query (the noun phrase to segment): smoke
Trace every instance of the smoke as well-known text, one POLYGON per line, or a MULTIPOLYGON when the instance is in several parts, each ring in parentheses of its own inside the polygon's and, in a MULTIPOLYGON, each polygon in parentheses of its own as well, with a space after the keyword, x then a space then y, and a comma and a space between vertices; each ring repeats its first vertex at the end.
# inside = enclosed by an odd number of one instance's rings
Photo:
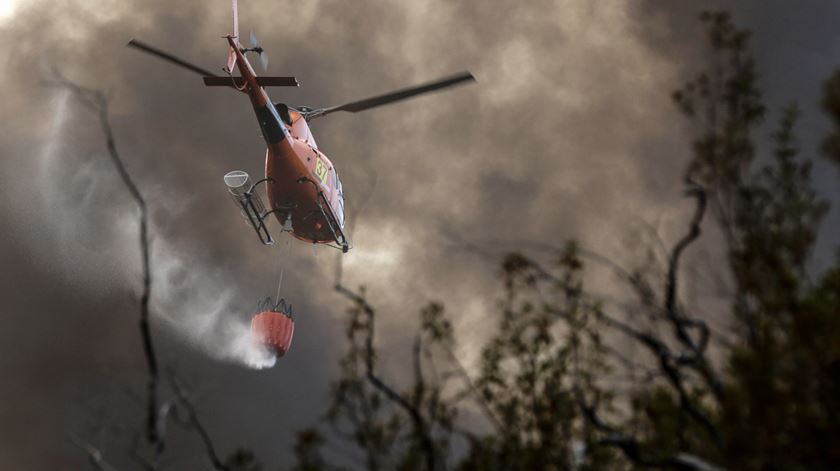
MULTIPOLYGON (((54 111, 48 130, 46 137, 46 141, 38 160, 39 164, 39 175, 46 175, 50 168, 50 164, 54 163, 57 152, 58 145, 61 141, 62 133, 67 116, 67 108, 70 92, 66 90, 62 90, 53 95, 51 102, 51 107, 54 111)), ((45 189, 50 192, 55 187, 49 187, 45 189)))
POLYGON ((158 319, 184 339, 200 348, 214 358, 233 361, 254 369, 270 368, 275 364, 276 356, 252 336, 249 321, 241 315, 233 300, 236 293, 235 285, 217 270, 211 269, 199 260, 187 258, 163 240, 156 240, 153 249, 154 279, 157 283, 153 287, 153 309, 158 319))
MULTIPOLYGON (((161 356, 173 356, 202 383, 217 377, 220 387, 207 405, 217 412, 208 426, 221 444, 248 444, 270 463, 287 464, 292 434, 278 434, 266 411, 281 417, 286 431, 310 425, 322 410, 341 350, 343 301, 333 291, 333 252, 292 242, 284 284, 296 293, 291 300, 299 312, 294 350, 266 374, 237 366, 269 361, 246 333, 257 296, 273 293, 277 266, 229 202, 220 177, 235 168, 259 175, 265 150, 248 101, 231 91, 203 88, 199 78, 124 47, 134 36, 210 69, 221 67, 228 48, 220 36, 230 29, 230 0, 170 2, 34 0, 17 3, 15 12, 0 27, 16 43, 0 52, 4 131, 0 136, 1 281, 5 309, 0 317, 1 373, 16 380, 0 384, 0 423, 38 425, 33 436, 8 426, 0 450, 12 469, 56 469, 85 457, 69 445, 28 440, 77 426, 81 421, 65 403, 99 393, 118 385, 117 375, 96 373, 105 363, 130 383, 142 377, 143 360, 134 321, 140 276, 136 210, 109 163, 96 117, 61 92, 43 88, 37 79, 40 58, 52 59, 68 76, 111 93, 113 123, 121 153, 149 201, 154 271, 152 314, 160 335, 161 356)), ((301 88, 271 90, 272 98, 295 105, 334 105, 468 69, 479 83, 354 116, 338 114, 312 124, 319 146, 337 167, 351 206, 363 200, 371 182, 366 168, 379 173, 376 189, 361 218, 349 214, 354 248, 343 257, 345 285, 365 285, 378 311, 377 346, 389 354, 381 359, 382 372, 397 384, 403 377, 400 356, 422 305, 433 298, 444 302, 462 339, 458 354, 471 366, 486 334, 496 325, 496 263, 448 243, 445 230, 472 244, 488 240, 528 241, 558 245, 571 236, 628 266, 644 253, 625 234, 641 223, 656 224, 666 244, 682 234, 693 205, 681 196, 680 176, 692 149, 668 92, 694 74, 703 37, 694 3, 543 0, 532 2, 350 2, 240 0, 240 27, 258 32, 271 57, 271 74, 298 76, 301 88)), ((755 28, 760 64, 774 64, 762 76, 784 78, 767 86, 791 99, 803 90, 819 91, 819 81, 836 65, 831 14, 774 1, 738 4, 738 19, 755 28)), ((131 411, 134 405, 108 395, 116 407, 131 411)), ((713 265, 718 251, 709 245, 706 259, 713 265)), ((597 279, 590 286, 607 291, 608 281, 597 279)), ((818 100, 802 95, 803 107, 818 100)))
MULTIPOLYGON (((85 120, 83 115, 73 116, 76 110, 82 111, 72 100, 72 94, 64 89, 56 91, 51 100, 52 114, 43 146, 37 158, 37 187, 44 189, 32 203, 42 208, 40 224, 45 233, 50 235, 48 245, 60 249, 58 270, 78 289, 104 291, 117 289, 127 283, 137 285, 140 278, 137 240, 138 232, 138 213, 131 200, 120 201, 116 206, 106 201, 125 193, 107 156, 96 154, 76 158, 71 133, 64 130, 69 121, 85 120), (80 241, 73 244, 62 243, 69 240, 80 241)), ((238 287, 223 271, 214 268, 198 254, 179 249, 164 237, 156 236, 155 225, 152 220, 152 246, 151 259, 153 283, 151 305, 154 319, 185 341, 217 359, 234 362, 253 369, 269 368, 275 364, 276 356, 252 336, 245 308, 233 302, 238 287)), ((177 217, 184 207, 170 203, 190 199, 170 189, 151 192, 146 199, 151 208, 165 207, 169 217, 177 217)), ((48 263, 56 264, 52 256, 48 263)))

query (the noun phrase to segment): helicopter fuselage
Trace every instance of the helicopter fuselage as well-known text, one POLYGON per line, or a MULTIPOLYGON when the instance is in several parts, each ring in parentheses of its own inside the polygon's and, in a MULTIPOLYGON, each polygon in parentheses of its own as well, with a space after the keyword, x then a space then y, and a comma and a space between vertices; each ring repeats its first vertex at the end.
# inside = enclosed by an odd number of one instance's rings
POLYGON ((313 243, 335 243, 345 251, 349 248, 349 242, 344 234, 344 198, 342 186, 331 161, 319 150, 306 121, 301 113, 284 105, 273 105, 264 89, 257 84, 256 75, 233 37, 227 37, 236 55, 236 64, 244 80, 242 91, 248 94, 256 114, 267 148, 265 167, 267 195, 270 209, 280 223, 298 239, 313 243))
POLYGON ((340 181, 331 161, 319 150, 306 122, 301 114, 293 110, 289 110, 290 124, 280 121, 287 130, 286 143, 268 144, 265 167, 267 182, 267 193, 270 206, 278 220, 283 223, 290 219, 292 226, 292 235, 301 240, 314 243, 342 243, 344 223, 344 195, 340 181))

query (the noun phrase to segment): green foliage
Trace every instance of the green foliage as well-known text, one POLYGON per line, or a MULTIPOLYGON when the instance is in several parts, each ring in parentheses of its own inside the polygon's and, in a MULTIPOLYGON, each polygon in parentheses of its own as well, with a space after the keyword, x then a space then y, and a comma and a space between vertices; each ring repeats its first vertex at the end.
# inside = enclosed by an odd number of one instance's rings
MULTIPOLYGON (((704 107, 707 115, 716 117, 699 139, 690 169, 711 190, 718 205, 718 221, 728 237, 728 261, 737 286, 733 307, 739 344, 728 353, 728 372, 725 401, 720 407, 718 421, 725 438, 722 451, 724 462, 736 469, 828 469, 840 462, 832 444, 840 441, 837 418, 838 402, 837 388, 840 376, 828 373, 838 360, 836 345, 840 345, 837 285, 830 282, 837 268, 827 273, 815 287, 806 268, 828 203, 820 199, 811 183, 811 163, 801 157, 793 131, 799 112, 794 104, 782 110, 780 124, 771 137, 775 152, 757 172, 751 166, 755 147, 750 137, 763 111, 762 97, 754 83, 755 75, 747 55, 747 34, 732 27, 726 14, 711 14, 704 17, 709 27, 715 52, 729 58, 727 66, 713 73, 721 79, 687 107, 683 93, 676 94, 677 101, 687 116, 695 118, 694 107, 704 107)), ((835 75, 826 86, 825 108, 837 118, 839 77, 835 75)), ((830 135, 824 146, 830 152, 836 136, 830 135)))
MULTIPOLYGON (((724 198, 731 197, 743 180, 742 169, 752 161, 755 155, 755 148, 751 135, 755 127, 760 124, 765 114, 765 106, 762 101, 754 62, 748 51, 750 32, 736 28, 726 12, 706 12, 701 15, 701 20, 706 26, 711 47, 713 68, 701 73, 672 96, 683 113, 694 119, 700 132, 692 144, 696 155, 687 168, 687 176, 715 192, 724 198)), ((725 198, 718 209, 724 211, 728 202, 725 198)))
MULTIPOLYGON (((719 449, 716 444, 709 440, 708 435, 702 427, 690 418, 671 389, 664 386, 652 386, 642 389, 632 400, 633 415, 628 428, 635 430, 635 435, 640 442, 642 454, 650 459, 660 459, 675 455, 681 452, 686 452, 701 456, 713 462, 720 462, 722 458, 719 449)), ((708 406, 710 402, 699 389, 695 389, 691 395, 695 405, 707 405, 705 412, 709 415, 714 415, 708 406)))
POLYGON ((836 444, 840 438, 840 348, 840 270, 839 265, 824 275, 818 286, 808 288, 804 294, 791 293, 783 298, 774 292, 773 299, 784 298, 784 305, 774 304, 775 309, 761 311, 755 316, 761 320, 759 333, 754 341, 732 351, 729 361, 731 374, 730 396, 722 412, 723 423, 729 437, 728 450, 732 463, 742 469, 766 469, 771 466, 781 469, 833 469, 840 459, 836 444))
POLYGON ((732 250, 730 261, 741 298, 738 313, 752 343, 774 342, 767 337, 777 335, 774 330, 781 329, 780 334, 785 335, 791 319, 786 319, 808 286, 806 265, 815 242, 820 222, 828 209, 827 202, 820 200, 811 186, 809 161, 799 159, 792 131, 798 112, 793 105, 785 110, 779 130, 774 135, 776 149, 773 162, 765 166, 755 178, 753 183, 743 185, 739 192, 737 221, 735 225, 738 235, 738 243, 732 250))
POLYGON ((575 453, 575 449, 593 445, 593 436, 584 425, 578 403, 577 395, 597 395, 605 403, 609 396, 596 388, 594 379, 607 371, 599 336, 592 328, 597 316, 597 307, 585 297, 581 278, 583 266, 578 256, 576 244, 570 243, 560 255, 550 271, 521 255, 511 254, 502 262, 504 291, 498 332, 487 343, 482 352, 482 359, 477 391, 491 412, 503 426, 496 430, 496 434, 474 447, 461 465, 462 469, 573 469, 600 468, 612 462, 612 454, 575 453))
POLYGON ((262 471, 263 467, 254 454, 250 449, 243 448, 239 448, 229 455, 224 462, 225 469, 229 471, 262 471))
POLYGON ((294 453, 296 460, 296 465, 291 469, 294 471, 323 471, 330 469, 326 461, 322 455, 322 448, 325 442, 324 438, 318 430, 313 428, 308 428, 298 432, 296 438, 296 443, 294 449, 294 453))

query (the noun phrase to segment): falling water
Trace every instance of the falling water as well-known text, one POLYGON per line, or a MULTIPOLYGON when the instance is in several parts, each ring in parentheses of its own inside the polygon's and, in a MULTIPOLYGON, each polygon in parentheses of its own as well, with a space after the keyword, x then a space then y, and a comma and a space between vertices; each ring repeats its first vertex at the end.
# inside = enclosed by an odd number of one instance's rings
MULTIPOLYGON (((158 326, 172 330, 181 338, 218 359, 236 362, 254 369, 269 368, 275 364, 276 356, 252 337, 249 321, 236 314, 237 306, 233 303, 235 283, 198 259, 174 248, 171 242, 156 235, 151 220, 153 285, 151 307, 158 326)), ((43 146, 37 157, 37 182, 43 219, 40 223, 49 225, 47 231, 56 243, 52 244, 62 264, 57 267, 67 280, 84 288, 94 289, 95 283, 78 281, 94 279, 102 269, 100 254, 88 254, 83 247, 61 242, 79 238, 87 221, 102 216, 100 205, 83 203, 87 199, 96 200, 91 194, 118 177, 109 163, 89 160, 105 157, 101 155, 89 156, 87 162, 68 163, 69 145, 65 129, 74 110, 70 91, 58 89, 50 100, 51 117, 43 146), (70 191, 83 191, 83 198, 67 198, 70 191)), ((131 265, 138 263, 136 237, 138 225, 136 211, 124 210, 113 220, 118 232, 110 235, 120 239, 117 243, 120 258, 124 257, 131 265)), ((155 193, 147 202, 152 208, 160 200, 179 199, 179 195, 155 193)), ((134 283, 123 279, 106 277, 105 283, 134 283)))
MULTIPOLYGON (((41 180, 52 180, 51 175, 62 138, 64 126, 66 122, 68 113, 68 100, 71 92, 64 90, 58 90, 51 98, 51 107, 52 111, 49 127, 43 147, 38 159, 38 175, 41 180)), ((43 192, 51 193, 57 188, 53 185, 42 185, 43 192)), ((48 204, 56 199, 47 196, 45 199, 48 204)))

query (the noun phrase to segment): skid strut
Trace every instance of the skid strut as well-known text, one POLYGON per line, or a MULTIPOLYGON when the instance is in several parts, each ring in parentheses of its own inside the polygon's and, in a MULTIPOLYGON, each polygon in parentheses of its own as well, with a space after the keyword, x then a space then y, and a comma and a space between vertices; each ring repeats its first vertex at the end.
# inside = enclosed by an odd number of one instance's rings
MULTIPOLYGON (((255 191, 260 184, 274 180, 270 178, 264 178, 252 184, 246 172, 234 171, 225 175, 224 179, 228 189, 229 193, 239 208, 246 221, 256 232, 262 244, 271 246, 274 242, 266 224, 266 219, 272 214, 290 211, 295 206, 283 206, 267 210, 262 200, 255 191)), ((287 219, 282 228, 282 232, 291 231, 291 225, 290 214, 287 213, 287 219)))

